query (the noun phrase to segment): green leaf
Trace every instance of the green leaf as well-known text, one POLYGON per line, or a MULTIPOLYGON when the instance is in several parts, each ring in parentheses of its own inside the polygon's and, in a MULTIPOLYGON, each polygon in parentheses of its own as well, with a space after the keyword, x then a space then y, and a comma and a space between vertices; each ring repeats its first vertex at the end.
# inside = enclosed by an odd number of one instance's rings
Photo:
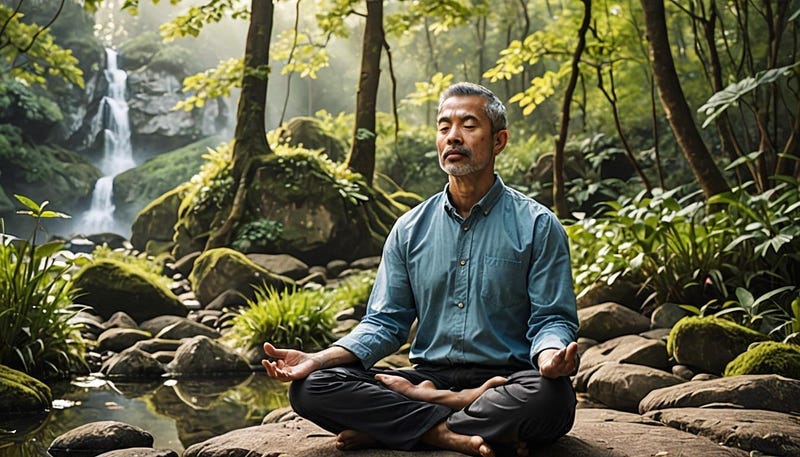
POLYGON ((754 304, 755 300, 753 296, 750 292, 743 288, 737 286, 735 293, 739 302, 743 307, 747 308, 751 308, 754 304))
POLYGON ((37 213, 41 211, 41 206, 31 199, 25 196, 17 194, 14 194, 14 197, 19 201, 26 207, 30 209, 32 212, 37 213))

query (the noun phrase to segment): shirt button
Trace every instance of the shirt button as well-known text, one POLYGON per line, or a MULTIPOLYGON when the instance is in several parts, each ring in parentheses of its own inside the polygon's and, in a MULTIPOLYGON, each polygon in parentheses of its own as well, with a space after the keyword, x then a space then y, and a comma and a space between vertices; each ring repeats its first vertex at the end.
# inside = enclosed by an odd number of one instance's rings
POLYGON ((458 308, 464 308, 464 304, 463 302, 459 302, 457 305, 458 308))
POLYGON ((463 232, 464 230, 465 232, 469 230, 469 226, 464 226, 463 228, 463 232))
POLYGON ((461 261, 459 262, 461 266, 463 266, 467 263, 466 260, 462 259, 463 260, 459 260, 461 261))

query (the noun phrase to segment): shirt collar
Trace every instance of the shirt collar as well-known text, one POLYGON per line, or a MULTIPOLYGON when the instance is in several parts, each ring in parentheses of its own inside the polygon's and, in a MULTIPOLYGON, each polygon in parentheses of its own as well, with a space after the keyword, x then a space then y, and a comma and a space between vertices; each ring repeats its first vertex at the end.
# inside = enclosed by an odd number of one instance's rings
MULTIPOLYGON (((505 186, 499 175, 495 173, 495 179, 493 184, 484 196, 473 207, 471 213, 479 212, 486 216, 488 215, 501 196, 505 186)), ((447 213, 452 216, 459 214, 451 202, 449 192, 449 182, 444 187, 443 193, 444 199, 444 208, 447 213)))

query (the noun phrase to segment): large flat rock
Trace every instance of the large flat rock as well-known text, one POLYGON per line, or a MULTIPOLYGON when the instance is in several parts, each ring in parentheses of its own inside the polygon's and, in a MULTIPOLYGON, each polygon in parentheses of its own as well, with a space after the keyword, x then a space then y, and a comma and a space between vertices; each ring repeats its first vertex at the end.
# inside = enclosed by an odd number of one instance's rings
MULTIPOLYGON (((578 409, 575 427, 569 434, 553 445, 533 450, 532 456, 555 457, 622 457, 694 455, 708 457, 744 457, 749 454, 742 450, 721 446, 706 438, 665 426, 659 422, 634 414, 605 409, 578 409)), ((288 416, 290 420, 237 430, 191 446, 184 452, 183 457, 309 457, 351 456, 358 457, 454 457, 463 455, 455 452, 436 451, 408 452, 376 449, 342 452, 334 448, 334 435, 303 419, 288 416)))

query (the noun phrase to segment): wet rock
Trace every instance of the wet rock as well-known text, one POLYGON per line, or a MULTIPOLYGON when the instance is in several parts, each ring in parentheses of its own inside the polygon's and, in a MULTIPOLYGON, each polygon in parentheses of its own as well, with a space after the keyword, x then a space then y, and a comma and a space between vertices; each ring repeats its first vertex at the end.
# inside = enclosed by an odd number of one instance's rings
POLYGON ((180 346, 176 352, 174 360, 166 366, 166 370, 171 376, 188 377, 202 375, 220 375, 249 372, 250 368, 248 362, 242 357, 220 343, 205 336, 197 336, 190 339, 180 346))
POLYGON ((586 389, 590 396, 611 408, 624 411, 636 412, 642 399, 652 391, 661 388, 678 384, 685 382, 685 380, 666 372, 652 368, 639 365, 606 363, 593 372, 588 381, 586 389))
POLYGON ((110 318, 116 311, 123 311, 139 322, 158 316, 167 314, 184 316, 189 312, 168 289, 153 282, 128 265, 114 260, 104 259, 85 266, 76 276, 73 284, 83 292, 81 299, 82 303, 92 306, 95 312, 105 318, 110 318))
MULTIPOLYGON (((232 289, 228 289, 223 292, 213 299, 205 308, 208 310, 221 310, 227 308, 231 309, 245 306, 247 302, 247 298, 237 291, 232 289)), ((249 299, 253 298, 251 293, 249 299)))
POLYGON ((177 322, 181 321, 184 317, 180 316, 166 315, 162 315, 145 321, 140 324, 140 329, 149 332, 154 335, 156 335, 162 331, 165 328, 177 322))
POLYGON ((180 273, 183 277, 188 277, 192 270, 197 259, 202 253, 201 251, 196 251, 191 253, 190 253, 183 256, 179 259, 175 261, 171 268, 180 273))
POLYGON ((743 375, 703 381, 693 381, 653 391, 642 400, 639 406, 640 413, 661 409, 699 407, 710 404, 725 404, 747 409, 760 409, 795 414, 800 413, 800 381, 775 375, 743 375))
POLYGON ((102 333, 97 340, 98 350, 102 352, 105 351, 120 352, 132 346, 139 341, 150 339, 153 336, 148 332, 141 330, 130 328, 111 328, 102 333))
POLYGON ((0 413, 42 412, 49 409, 52 401, 52 396, 50 388, 42 382, 20 371, 15 370, 4 365, 0 365, 0 413))
POLYGON ((155 338, 137 342, 134 347, 141 350, 152 354, 152 353, 160 351, 175 351, 183 343, 179 340, 173 340, 155 338))
POLYGON ((267 270, 279 275, 288 277, 294 280, 298 280, 304 277, 308 274, 309 268, 307 264, 300 260, 290 255, 284 254, 256 254, 247 254, 247 257, 256 264, 267 270))
POLYGON ((770 411, 746 409, 704 408, 675 408, 648 412, 645 416, 671 427, 698 435, 727 446, 734 446, 742 449, 772 456, 793 456, 800 455, 800 416, 770 411))
POLYGON ((125 423, 113 421, 101 421, 82 425, 67 432, 54 439, 47 451, 54 457, 93 457, 108 451, 138 447, 152 448, 153 437, 150 433, 139 428, 125 423))
POLYGON ((650 329, 650 321, 646 317, 619 304, 611 302, 605 303, 578 310, 578 316, 581 324, 577 336, 590 338, 602 342, 619 336, 639 333, 650 329))
POLYGON ((183 318, 161 330, 155 337, 159 339, 174 340, 180 340, 186 338, 191 338, 200 335, 215 339, 220 337, 220 333, 212 328, 185 318, 183 318))
POLYGON ((138 326, 135 320, 126 313, 121 311, 114 313, 104 324, 105 329, 115 328, 123 328, 138 329, 138 326))
POLYGON ((139 378, 151 378, 160 377, 164 372, 163 366, 149 354, 139 349, 133 347, 125 350, 107 360, 103 365, 100 371, 110 378, 132 379, 139 378))
POLYGON ((723 372, 727 364, 740 354, 746 351, 750 344, 760 341, 768 340, 767 336, 728 320, 711 316, 707 317, 687 317, 678 322, 673 328, 670 334, 667 348, 669 353, 677 363, 697 368, 703 371, 719 375, 723 372))

